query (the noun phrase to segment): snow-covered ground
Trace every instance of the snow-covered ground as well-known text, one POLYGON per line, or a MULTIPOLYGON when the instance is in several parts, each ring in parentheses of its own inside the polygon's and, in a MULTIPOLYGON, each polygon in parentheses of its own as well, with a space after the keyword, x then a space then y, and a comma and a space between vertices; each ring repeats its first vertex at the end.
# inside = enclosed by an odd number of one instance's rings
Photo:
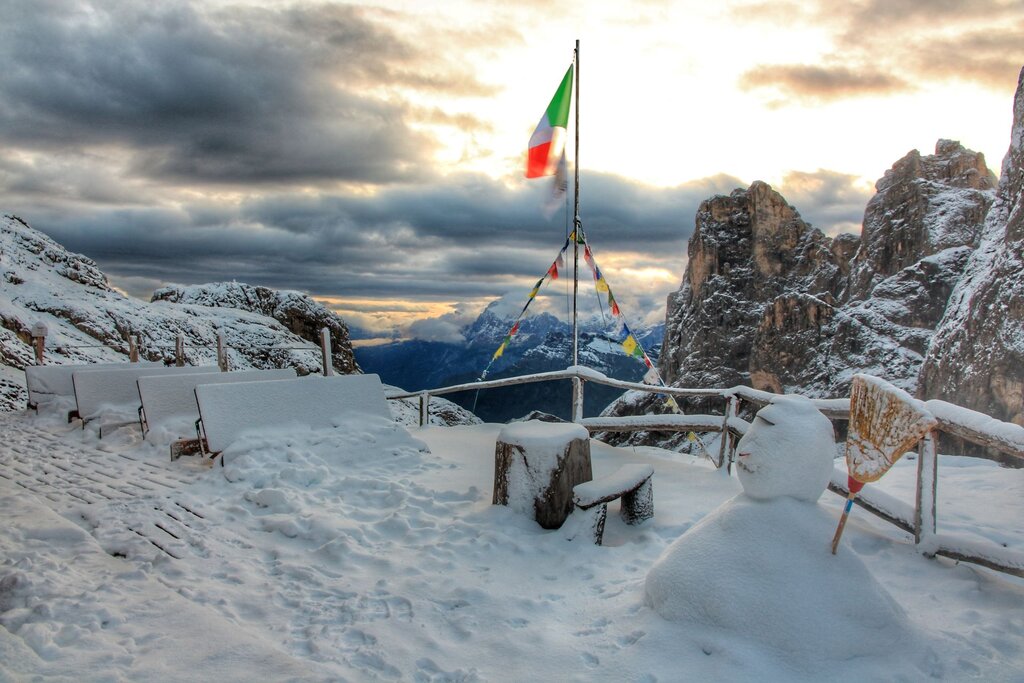
MULTIPOLYGON (((750 576, 703 559, 715 575, 684 588, 697 594, 714 591, 724 607, 750 616, 742 629, 707 628, 698 617, 666 620, 644 602, 647 574, 674 540, 741 491, 740 484, 700 459, 651 448, 617 449, 593 442, 594 474, 601 477, 627 462, 653 465, 655 517, 637 527, 625 526, 611 507, 602 547, 568 541, 504 507, 491 506, 495 438, 501 425, 405 429, 383 419, 360 419, 320 433, 265 433, 237 441, 224 455, 227 466, 209 468, 191 458, 170 462, 166 444, 147 443, 131 428, 104 437, 52 417, 8 412, 0 420, 0 680, 295 680, 534 681, 825 680, 1024 680, 1024 579, 917 554, 908 535, 855 508, 836 557, 828 550, 842 501, 836 496, 772 507, 776 521, 812 505, 822 518, 820 542, 761 535, 745 549, 750 576), (822 631, 849 618, 838 606, 863 586, 833 588, 845 596, 813 596, 781 615, 764 613, 746 580, 800 595, 800 586, 834 585, 811 574, 845 562, 862 564, 870 580, 895 600, 898 619, 879 616, 884 637, 822 631), (850 647, 834 647, 841 638, 856 638, 850 647)), ((938 516, 940 531, 970 532, 1024 551, 1024 473, 972 458, 940 458, 938 516)), ((915 461, 907 457, 876 486, 912 504, 915 461)), ((722 535, 721 545, 746 537, 737 533, 722 535)), ((740 500, 743 511, 758 503, 740 500)))

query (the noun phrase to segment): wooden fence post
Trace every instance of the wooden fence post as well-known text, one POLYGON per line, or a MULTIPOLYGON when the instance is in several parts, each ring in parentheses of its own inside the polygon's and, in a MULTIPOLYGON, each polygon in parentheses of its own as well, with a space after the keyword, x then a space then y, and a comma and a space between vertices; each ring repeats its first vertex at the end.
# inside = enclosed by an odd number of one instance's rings
POLYGON ((731 464, 734 458, 734 445, 731 444, 732 438, 729 429, 729 419, 738 416, 738 404, 739 400, 737 396, 732 395, 728 397, 724 412, 720 442, 718 462, 718 468, 728 475, 731 470, 731 464))
POLYGON ((934 437, 934 432, 930 432, 918 443, 918 464, 915 507, 914 528, 915 544, 920 545, 924 543, 923 553, 930 556, 934 554, 934 550, 928 542, 936 533, 937 458, 936 441, 934 437))
POLYGON ((419 396, 419 426, 422 427, 429 425, 429 406, 430 394, 427 392, 422 392, 419 396))
POLYGON ((45 339, 47 335, 48 329, 44 322, 36 322, 33 326, 31 331, 36 364, 42 366, 44 361, 45 339))
POLYGON ((321 347, 323 362, 323 376, 332 376, 335 374, 332 363, 331 356, 331 341, 330 332, 327 327, 323 327, 321 331, 321 347))
POLYGON ((217 363, 221 372, 228 372, 229 368, 225 345, 224 335, 222 331, 218 331, 217 336, 217 363))
POLYGON ((573 387, 572 404, 572 422, 577 423, 581 423, 583 418, 583 404, 584 400, 583 381, 578 375, 572 378, 573 387))
POLYGON ((175 344, 175 365, 178 367, 184 367, 184 334, 178 333, 175 344))

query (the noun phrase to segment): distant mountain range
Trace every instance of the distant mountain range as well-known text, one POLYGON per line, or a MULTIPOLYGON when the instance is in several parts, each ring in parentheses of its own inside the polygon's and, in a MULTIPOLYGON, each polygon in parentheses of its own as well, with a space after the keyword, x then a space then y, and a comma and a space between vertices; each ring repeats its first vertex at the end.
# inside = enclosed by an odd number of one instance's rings
MULTIPOLYGON (((379 374, 385 382, 413 391, 472 382, 478 379, 514 322, 514 316, 499 315, 496 301, 461 331, 466 341, 458 343, 412 340, 355 348, 356 360, 364 371, 379 374)), ((489 371, 487 379, 491 379, 564 369, 572 364, 572 341, 570 324, 546 311, 523 319, 510 345, 489 371)), ((471 410, 486 422, 504 422, 537 410, 567 419, 570 413, 571 389, 568 382, 561 381, 450 395, 451 400, 471 410)), ((626 355, 620 342, 623 335, 614 320, 595 317, 580 322, 579 363, 612 377, 639 382, 647 370, 643 363, 626 355)), ((585 413, 595 416, 622 391, 592 385, 585 394, 585 413)), ((665 326, 660 325, 631 330, 656 364, 665 326)))

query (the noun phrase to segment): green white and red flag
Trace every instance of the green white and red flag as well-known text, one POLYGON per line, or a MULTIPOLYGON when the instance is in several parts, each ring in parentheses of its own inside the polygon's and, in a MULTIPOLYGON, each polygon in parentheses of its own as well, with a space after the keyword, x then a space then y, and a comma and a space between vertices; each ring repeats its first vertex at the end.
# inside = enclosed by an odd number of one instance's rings
POLYGON ((568 69, 530 139, 529 144, 526 173, 527 178, 555 175, 565 146, 573 80, 573 68, 571 64, 568 69))

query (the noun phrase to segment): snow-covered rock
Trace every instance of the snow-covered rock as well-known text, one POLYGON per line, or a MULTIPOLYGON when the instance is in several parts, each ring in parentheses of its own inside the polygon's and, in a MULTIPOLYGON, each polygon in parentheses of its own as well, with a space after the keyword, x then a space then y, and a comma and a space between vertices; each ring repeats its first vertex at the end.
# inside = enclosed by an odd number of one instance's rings
POLYGON ((257 313, 274 319, 296 335, 310 342, 319 343, 321 330, 326 327, 330 331, 332 352, 332 365, 339 373, 348 374, 358 371, 351 344, 348 327, 341 317, 307 295, 294 291, 282 291, 234 282, 224 282, 188 286, 170 285, 154 292, 151 300, 218 308, 229 308, 257 313))

